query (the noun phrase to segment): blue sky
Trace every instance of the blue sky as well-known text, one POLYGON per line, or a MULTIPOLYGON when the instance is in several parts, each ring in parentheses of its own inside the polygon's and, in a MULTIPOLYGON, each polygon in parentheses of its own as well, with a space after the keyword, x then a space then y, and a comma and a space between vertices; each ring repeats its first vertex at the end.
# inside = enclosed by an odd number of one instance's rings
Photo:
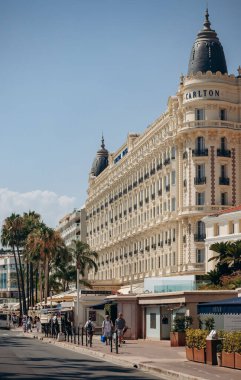
MULTIPOLYGON (((83 204, 86 198, 89 172, 103 133, 108 151, 115 151, 126 139, 128 132, 141 132, 166 110, 168 97, 176 93, 181 73, 186 74, 192 45, 198 32, 202 27, 207 1, 201 0, 0 0, 0 129, 1 133, 0 164, 0 221, 11 213, 33 210, 40 212, 45 222, 54 227, 64 214, 83 204)), ((216 30, 224 49, 229 73, 237 75, 237 69, 241 61, 241 0, 208 0, 211 27, 216 30)))

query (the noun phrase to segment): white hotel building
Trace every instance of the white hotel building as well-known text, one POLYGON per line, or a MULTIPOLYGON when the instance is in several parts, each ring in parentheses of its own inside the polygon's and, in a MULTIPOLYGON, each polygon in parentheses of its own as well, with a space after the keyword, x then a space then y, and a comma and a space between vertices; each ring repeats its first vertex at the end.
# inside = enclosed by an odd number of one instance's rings
POLYGON ((187 75, 181 77, 176 95, 169 98, 167 110, 141 134, 129 134, 126 142, 113 154, 106 151, 103 140, 92 167, 89 179, 88 197, 86 203, 87 225, 87 241, 99 254, 98 264, 99 270, 96 275, 90 274, 90 279, 109 280, 117 280, 120 284, 141 283, 145 277, 149 277, 205 273, 205 226, 202 218, 206 215, 241 203, 241 68, 236 76, 228 73, 223 49, 215 32, 211 27, 207 10, 203 28, 198 34, 191 53, 187 75))

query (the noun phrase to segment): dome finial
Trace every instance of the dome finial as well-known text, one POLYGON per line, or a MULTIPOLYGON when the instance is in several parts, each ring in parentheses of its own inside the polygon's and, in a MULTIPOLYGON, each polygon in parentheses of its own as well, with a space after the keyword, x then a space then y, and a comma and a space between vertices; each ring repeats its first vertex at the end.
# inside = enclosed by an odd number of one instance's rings
POLYGON ((209 20, 208 6, 207 6, 205 14, 205 20, 203 26, 204 24, 204 30, 211 30, 211 27, 210 29, 211 24, 209 20))
POLYGON ((102 136, 101 143, 102 141, 101 146, 101 148, 104 149, 105 147, 104 138, 103 133, 102 131, 102 136))

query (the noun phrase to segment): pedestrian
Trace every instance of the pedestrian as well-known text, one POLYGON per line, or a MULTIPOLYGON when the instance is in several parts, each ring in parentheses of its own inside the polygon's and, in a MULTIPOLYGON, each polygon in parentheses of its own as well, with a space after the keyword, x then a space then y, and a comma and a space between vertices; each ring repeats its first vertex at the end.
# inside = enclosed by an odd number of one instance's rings
POLYGON ((21 323, 22 321, 23 332, 25 333, 27 330, 27 316, 25 315, 23 315, 22 319, 21 323))
POLYGON ((91 318, 90 316, 84 327, 85 328, 88 339, 88 340, 91 348, 92 344, 93 338, 94 329, 94 325, 91 318))
POLYGON ((126 325, 125 319, 123 318, 123 314, 119 312, 118 317, 115 322, 116 337, 117 335, 119 342, 119 348, 123 340, 123 336, 126 325))
POLYGON ((40 318, 38 316, 36 319, 36 323, 37 333, 40 333, 42 329, 41 326, 40 318))
POLYGON ((31 318, 29 315, 27 318, 26 326, 27 332, 32 332, 32 323, 31 318))
POLYGON ((113 328, 113 324, 109 316, 110 315, 106 315, 104 320, 102 324, 102 335, 105 337, 106 343, 107 346, 109 341, 110 344, 110 340, 112 336, 113 328))

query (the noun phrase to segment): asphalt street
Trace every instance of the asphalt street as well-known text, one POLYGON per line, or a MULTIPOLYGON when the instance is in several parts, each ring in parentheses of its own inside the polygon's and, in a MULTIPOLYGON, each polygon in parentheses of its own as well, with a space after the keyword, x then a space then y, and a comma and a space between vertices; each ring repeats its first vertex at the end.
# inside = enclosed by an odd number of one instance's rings
POLYGON ((22 336, 16 336, 16 332, 12 331, 0 330, 0 379, 36 379, 40 380, 55 379, 68 379, 99 380, 103 379, 107 380, 122 379, 153 380, 158 378, 151 375, 132 368, 119 366, 59 347, 53 345, 36 339, 32 339, 22 336))

